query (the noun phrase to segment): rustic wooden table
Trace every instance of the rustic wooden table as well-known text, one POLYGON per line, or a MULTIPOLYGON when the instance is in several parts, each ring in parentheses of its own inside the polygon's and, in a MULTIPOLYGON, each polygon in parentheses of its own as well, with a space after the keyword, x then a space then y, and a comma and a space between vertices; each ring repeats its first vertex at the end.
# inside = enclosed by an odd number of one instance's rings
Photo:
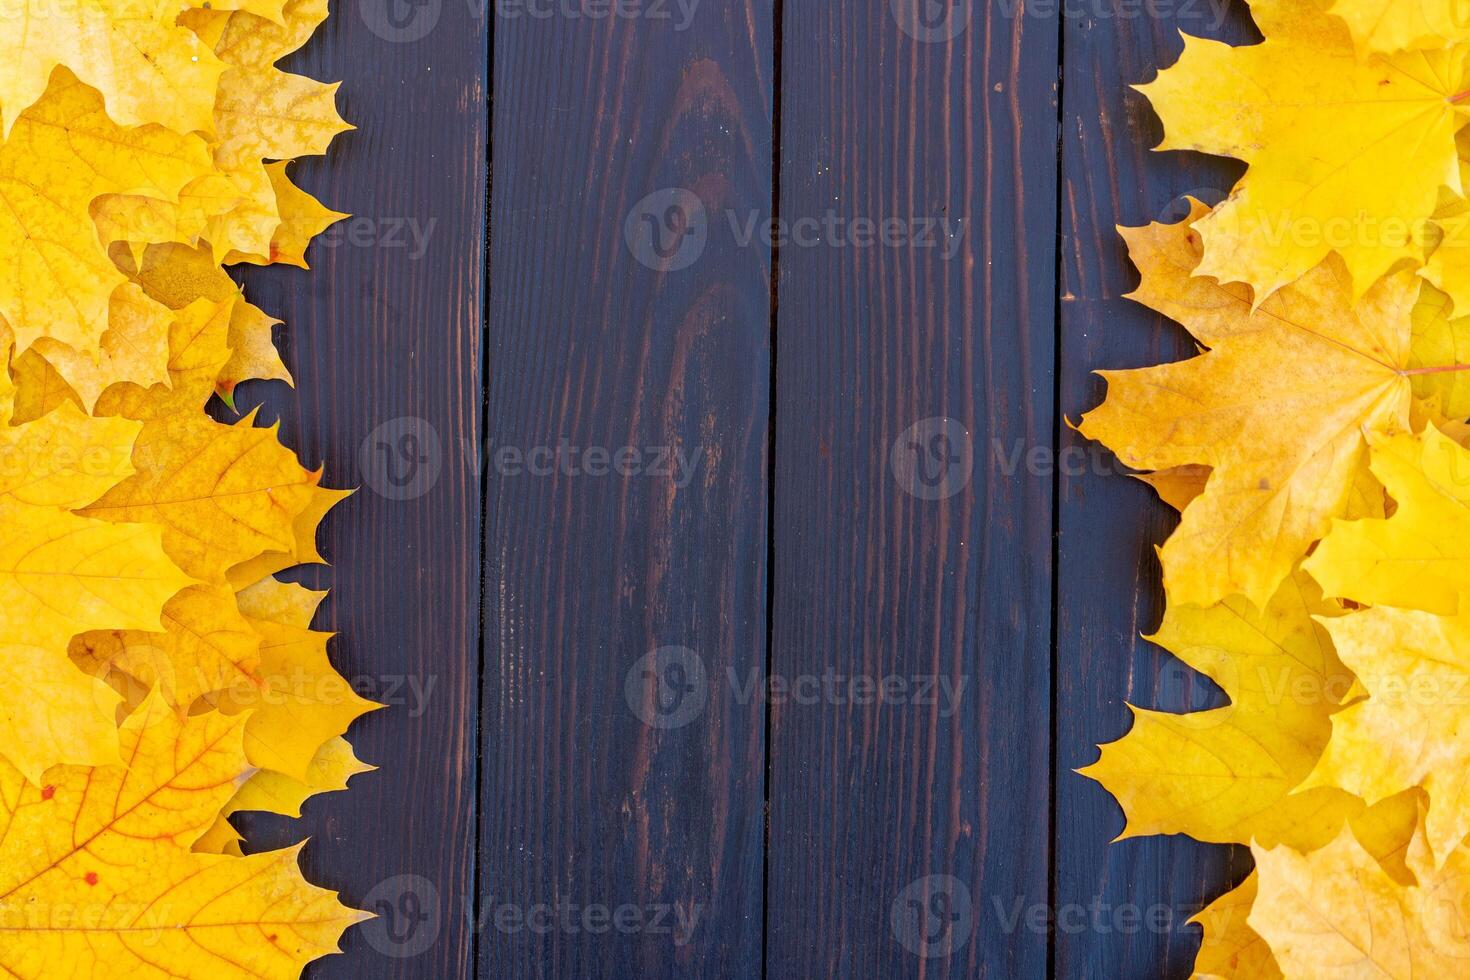
POLYGON ((1144 99, 1127 89, 1178 55, 1178 29, 1241 41, 1253 35, 1245 12, 1210 0, 991 0, 354 0, 289 67, 343 83, 342 108, 359 129, 296 171, 305 186, 354 217, 311 251, 315 271, 249 270, 251 298, 278 315, 299 392, 254 385, 240 399, 283 418, 288 439, 335 484, 362 487, 326 524, 328 619, 340 668, 391 708, 358 723, 353 742, 381 770, 310 804, 305 822, 250 820, 257 847, 314 835, 307 857, 313 877, 382 915, 311 976, 592 980, 1185 976, 1197 941, 1186 917, 1245 873, 1243 854, 1172 838, 1110 844, 1123 819, 1107 794, 1072 772, 1129 725, 1125 701, 1180 710, 1212 705, 1219 694, 1143 639, 1160 614, 1154 548, 1173 519, 1066 426, 1101 397, 1094 371, 1187 356, 1183 332, 1121 298, 1135 280, 1112 226, 1179 217, 1182 192, 1217 199, 1240 172, 1230 162, 1146 151, 1161 135, 1144 99))

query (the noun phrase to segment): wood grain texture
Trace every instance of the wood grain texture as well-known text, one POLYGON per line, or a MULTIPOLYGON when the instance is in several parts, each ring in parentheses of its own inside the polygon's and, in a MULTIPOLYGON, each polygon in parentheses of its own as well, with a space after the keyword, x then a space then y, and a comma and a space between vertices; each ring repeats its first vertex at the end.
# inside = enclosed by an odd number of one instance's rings
POLYGON ((791 244, 780 252, 772 672, 787 681, 825 676, 965 685, 952 713, 943 699, 850 698, 851 687, 808 704, 791 697, 773 704, 767 972, 769 978, 1036 977, 1045 973, 1047 935, 1010 920, 1011 909, 1045 904, 1048 880, 1051 487, 1049 479, 1005 472, 997 456, 1051 444, 1057 23, 1002 15, 1001 4, 943 5, 957 20, 934 19, 941 5, 791 1, 783 25, 781 215, 788 223, 834 213, 845 220, 948 219, 962 228, 928 248, 917 238, 865 247, 791 244), (963 456, 963 432, 910 427, 941 416, 956 420, 973 446, 973 475, 967 484, 939 461, 963 456), (947 499, 922 499, 908 490, 929 484, 892 465, 895 442, 901 456, 917 460, 947 499))
POLYGON ((301 821, 255 819, 248 822, 253 847, 279 846, 310 834, 305 873, 315 882, 342 891, 345 902, 386 915, 379 923, 350 930, 343 955, 318 962, 309 977, 472 977, 472 937, 461 908, 472 895, 477 713, 480 483, 477 452, 481 411, 487 115, 487 21, 462 3, 434 4, 438 20, 425 38, 403 41, 421 21, 400 20, 404 35, 385 30, 380 3, 339 4, 318 36, 283 67, 325 81, 343 80, 338 108, 358 129, 337 139, 327 157, 302 160, 292 172, 304 187, 354 219, 311 247, 312 270, 247 269, 242 276, 250 299, 286 322, 277 335, 299 388, 252 384, 240 390, 241 408, 264 403, 263 418, 283 417, 282 437, 310 465, 324 464, 327 485, 361 487, 325 521, 321 545, 335 567, 302 573, 307 582, 333 587, 317 625, 341 632, 331 647, 335 665, 366 694, 391 705, 359 722, 349 735, 360 757, 381 770, 355 778, 349 791, 315 798, 301 821), (402 500, 380 466, 387 451, 402 478, 414 474, 396 439, 374 429, 394 419, 421 419, 409 427, 427 456, 431 432, 440 446, 404 490, 422 495, 402 500))
POLYGON ((495 17, 489 305, 482 302, 488 109, 485 58, 493 11, 447 1, 398 7, 400 25, 433 10, 437 23, 421 40, 385 40, 375 0, 346 7, 288 68, 344 83, 343 110, 360 129, 294 173, 327 202, 371 222, 312 250, 314 271, 248 270, 250 298, 287 321, 282 343, 301 390, 248 385, 240 401, 285 418, 284 438, 338 485, 363 485, 325 524, 332 572, 305 576, 336 589, 323 615, 340 668, 398 703, 355 727, 358 753, 383 769, 309 805, 305 821, 248 820, 253 847, 277 846, 309 832, 308 873, 389 918, 349 934, 346 955, 312 967, 311 977, 666 978, 1121 977, 1187 975, 1197 936, 1182 920, 1244 873, 1243 854, 1171 838, 1108 844, 1123 824, 1115 802, 1073 771, 1128 727, 1125 701, 1179 710, 1209 706, 1219 693, 1140 637, 1162 612, 1153 549, 1173 525, 1167 509, 1082 444, 1066 424, 1102 398, 1093 370, 1183 358, 1193 349, 1181 330, 1120 297, 1137 281, 1112 225, 1178 217, 1179 194, 1222 195, 1239 167, 1186 154, 1149 158, 1160 129, 1143 99, 1125 88, 1176 57, 1177 30, 1248 39, 1243 8, 1214 30, 1208 3, 1174 5, 1180 17, 1006 16, 1011 4, 956 4, 971 20, 951 38, 934 19, 902 22, 904 3, 786 0, 781 24, 770 0, 666 6, 671 18, 495 17), (928 500, 892 452, 931 466, 954 446, 910 427, 947 416, 967 433, 974 473, 952 496, 928 500), (437 436, 439 477, 423 496, 398 501, 374 492, 406 431, 437 436), (775 211, 796 236, 780 244, 773 389, 771 250, 760 230, 775 211), (852 704, 852 686, 901 677, 903 702, 852 704), (1168 929, 1131 928, 1120 906, 1169 908, 1168 929), (964 884, 971 932, 960 941, 951 881, 911 887, 936 874, 964 884), (587 928, 588 909, 627 910, 626 927, 587 928), (916 927, 955 948, 927 958, 915 952, 916 927), (945 693, 911 699, 939 679, 960 691, 953 714, 945 693), (882 242, 883 220, 900 220, 899 242, 882 242), (779 158, 773 160, 773 107, 782 120, 779 158))
POLYGON ((760 700, 733 698, 726 678, 760 669, 765 649, 767 438, 769 402, 769 251, 732 237, 725 214, 761 221, 771 212, 772 24, 770 0, 700 4, 692 21, 620 17, 502 17, 496 22, 488 411, 491 466, 487 494, 481 913, 479 976, 508 978, 743 977, 758 975, 761 945, 764 718, 760 700), (668 267, 653 249, 655 232, 672 259, 686 243, 698 256, 687 268, 668 267), (559 923, 548 931, 521 925, 520 917, 550 906, 559 923), (687 651, 677 663, 644 659, 669 646, 687 651), (620 927, 585 911, 627 909, 620 927), (678 451, 687 468, 666 473, 665 449, 678 451), (623 452, 622 473, 606 469, 623 452), (699 223, 704 241, 684 235, 699 223))
MULTIPOLYGON (((1121 738, 1130 725, 1126 703, 1172 711, 1202 710, 1224 702, 1218 688, 1140 636, 1155 629, 1164 611, 1160 570, 1153 549, 1171 533, 1177 518, 1145 485, 1129 479, 1111 456, 1097 452, 1066 424, 1059 424, 1060 442, 1078 463, 1059 475, 1056 881, 1057 908, 1070 910, 1071 926, 1056 933, 1055 972, 1058 977, 1185 977, 1190 973, 1200 931, 1185 920, 1243 877, 1250 864, 1248 850, 1208 846, 1180 837, 1136 839, 1109 845, 1125 823, 1119 807, 1099 785, 1073 772, 1097 759, 1096 745, 1121 738), (1152 909, 1157 926, 1140 926, 1152 909)), ((1185 193, 1217 203, 1242 171, 1234 162, 1183 153, 1149 154, 1163 130, 1145 98, 1125 86, 1146 81, 1176 60, 1182 47, 1179 31, 1244 43, 1253 35, 1243 2, 1235 4, 1218 24, 1222 11, 1203 3, 1165 7, 1173 17, 1085 17, 1067 21, 1064 42, 1060 358, 1060 398, 1063 415, 1074 420, 1101 402, 1106 387, 1091 371, 1145 366, 1193 356, 1195 345, 1178 325, 1122 298, 1138 281, 1114 226, 1182 219, 1185 193)))

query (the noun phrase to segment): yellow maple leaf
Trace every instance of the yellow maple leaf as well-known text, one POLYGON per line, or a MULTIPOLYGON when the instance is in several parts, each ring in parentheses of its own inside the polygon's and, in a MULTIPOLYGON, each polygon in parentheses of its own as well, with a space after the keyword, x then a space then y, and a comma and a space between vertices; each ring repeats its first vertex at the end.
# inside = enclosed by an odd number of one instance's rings
POLYGON ((227 819, 231 814, 250 811, 275 813, 298 818, 306 801, 315 795, 345 790, 352 776, 376 770, 360 761, 345 738, 338 737, 330 740, 318 750, 309 767, 304 781, 277 772, 262 770, 253 774, 223 809, 216 823, 193 847, 198 851, 239 854, 242 839, 227 819))
POLYGON ((274 64, 304 43, 328 14, 325 0, 291 0, 284 5, 279 22, 242 10, 189 10, 179 20, 191 28, 231 67, 221 77, 215 105, 215 163, 229 177, 241 199, 207 231, 216 260, 274 263, 296 248, 296 240, 312 223, 329 222, 327 211, 293 186, 282 192, 279 178, 267 170, 264 160, 281 161, 324 152, 333 137, 352 128, 340 118, 335 108, 336 86, 281 71, 274 64), (283 233, 282 222, 292 223, 283 233))
POLYGON ((95 352, 109 324, 109 303, 114 290, 126 282, 99 241, 89 206, 106 193, 134 193, 173 199, 188 182, 211 168, 207 146, 195 136, 180 136, 156 126, 124 129, 107 117, 100 95, 60 69, 43 99, 22 113, 0 151, 0 248, 10 258, 0 269, 0 312, 13 333, 17 348, 23 351, 45 336, 85 354, 95 352))
POLYGON ((1413 372, 1412 383, 1415 396, 1425 401, 1437 400, 1442 413, 1457 419, 1470 418, 1470 372, 1436 370, 1436 366, 1470 364, 1470 316, 1454 316, 1452 303, 1444 292, 1431 285, 1425 285, 1413 310, 1413 329, 1409 369, 1413 372))
POLYGON ((1438 871, 1418 839, 1409 849, 1409 863, 1415 882, 1408 884, 1393 877, 1347 829, 1336 840, 1326 848, 1304 855, 1284 846, 1271 850, 1253 846, 1258 870, 1258 893, 1248 920, 1250 927, 1265 939, 1286 976, 1341 980, 1352 978, 1391 978, 1395 980, 1464 976, 1470 966, 1470 851, 1458 847, 1438 871))
POLYGON ((343 907, 333 893, 307 884, 298 870, 299 848, 244 857, 201 854, 190 850, 249 771, 241 746, 242 721, 212 712, 184 719, 153 697, 123 723, 120 735, 126 766, 56 767, 34 784, 0 762, 0 821, 7 830, 0 842, 0 968, 12 976, 168 976, 198 980, 229 978, 295 978, 307 962, 336 951, 341 933, 366 916, 343 907))
POLYGON ((262 15, 259 11, 231 10, 215 5, 208 7, 198 5, 180 15, 178 23, 191 29, 217 56, 230 65, 260 67, 270 66, 303 46, 328 16, 329 0, 286 0, 278 17, 262 15))
POLYGON ((216 302, 237 298, 226 341, 231 355, 220 372, 216 387, 222 397, 228 397, 238 383, 252 379, 293 381, 272 341, 272 328, 280 322, 240 298, 238 285, 214 262, 209 249, 167 244, 146 248, 139 263, 129 267, 131 276, 153 298, 173 309, 182 309, 201 298, 216 302))
POLYGON ((1344 20, 1360 49, 1366 52, 1392 53, 1406 50, 1443 48, 1470 41, 1470 4, 1463 0, 1334 0, 1330 12, 1344 20))
POLYGON ((260 660, 260 638, 240 614, 233 589, 222 585, 199 585, 183 590, 166 604, 162 613, 162 631, 118 630, 85 633, 72 639, 70 650, 73 661, 95 676, 104 676, 109 668, 119 669, 149 688, 156 687, 168 703, 186 711, 198 698, 242 682, 252 685, 260 660))
POLYGON ((296 542, 294 521, 312 500, 321 475, 302 468, 293 453, 278 442, 277 427, 255 428, 253 414, 234 425, 217 424, 202 415, 173 414, 147 420, 135 444, 132 459, 137 472, 78 513, 112 522, 147 522, 164 526, 164 549, 181 568, 203 582, 223 582, 227 568, 267 552, 291 550, 296 542))
POLYGON ((236 565, 228 571, 228 578, 232 584, 241 589, 286 569, 299 565, 325 563, 325 559, 318 549, 316 540, 321 522, 329 511, 345 498, 351 495, 352 491, 318 487, 313 490, 310 501, 293 522, 294 545, 290 550, 266 552, 249 561, 236 565))
POLYGON ((1412 311, 1419 289, 1419 280, 1406 270, 1384 277, 1359 301, 1341 261, 1333 257, 1253 310, 1244 291, 1192 273, 1187 257, 1201 246, 1186 224, 1152 226, 1131 236, 1132 252, 1144 275, 1134 298, 1182 320, 1210 350, 1188 361, 1131 371, 1101 372, 1110 387, 1104 404, 1085 416, 1080 432, 1109 446, 1124 464, 1139 470, 1164 470, 1193 465, 1212 469, 1203 494, 1184 510, 1180 527, 1162 549, 1166 589, 1172 601, 1205 607, 1237 593, 1262 606, 1311 544, 1329 530, 1331 519, 1345 515, 1367 457, 1364 432, 1405 429, 1410 423, 1412 311))
POLYGON ((238 593, 239 609, 261 639, 260 663, 255 684, 237 684, 219 694, 217 704, 229 714, 250 711, 245 736, 246 755, 256 767, 281 773, 299 782, 308 782, 311 764, 323 745, 344 733, 357 718, 381 706, 362 698, 332 667, 326 647, 333 634, 312 630, 308 626, 324 594, 296 585, 267 579, 238 593))
POLYGON ((1330 595, 1373 605, 1388 605, 1451 614, 1461 610, 1470 559, 1470 453, 1431 425, 1418 435, 1407 433, 1373 435, 1371 469, 1398 504, 1391 518, 1372 520, 1338 521, 1304 565, 1330 595))
POLYGON ((67 638, 88 630, 115 628, 138 629, 158 628, 158 613, 166 600, 191 582, 166 556, 161 543, 161 529, 155 525, 131 523, 112 524, 79 516, 56 508, 42 508, 0 501, 0 523, 7 531, 0 548, 0 634, 10 641, 40 646, 64 646, 67 638))
POLYGON ((236 296, 217 303, 200 299, 173 314, 166 331, 168 352, 167 375, 163 383, 143 387, 128 381, 111 384, 96 401, 95 413, 100 416, 119 416, 142 421, 154 421, 169 417, 188 417, 204 409, 217 387, 219 374, 232 355, 227 345, 230 327, 243 300, 236 296))
POLYGON ((119 700, 100 680, 75 668, 65 657, 66 640, 85 629, 156 629, 164 602, 191 582, 164 554, 161 528, 144 525, 114 525, 78 516, 71 510, 131 473, 127 457, 137 430, 136 422, 90 419, 68 405, 44 417, 23 425, 0 427, 0 616, 0 753, 32 779, 59 760, 95 764, 116 758, 117 744, 111 712, 119 700))
POLYGON ((179 134, 212 129, 211 104, 224 65, 192 32, 176 23, 177 8, 125 0, 74 0, 62 4, 48 0, 19 0, 8 11, 19 23, 0 34, 0 106, 8 136, 18 114, 38 101, 60 65, 105 95, 111 116, 123 125, 161 124, 179 134))
MULTIPOLYGON (((1270 948, 1248 921, 1258 893, 1258 876, 1254 872, 1236 888, 1222 896, 1191 919, 1191 923, 1202 926, 1202 943, 1195 963, 1194 980, 1278 980, 1283 974, 1270 948)), ((1422 799, 1419 791, 1410 791, 1383 801, 1356 814, 1349 823, 1352 836, 1392 880, 1403 885, 1413 885, 1415 880, 1404 861, 1419 821, 1422 799)))
POLYGON ((81 410, 81 399, 52 364, 33 348, 13 358, 10 368, 14 384, 12 404, 12 421, 17 425, 33 422, 42 418, 65 405, 81 410))
POLYGON ((1287 842, 1301 850, 1316 847, 1335 837, 1343 822, 1362 810, 1362 802, 1330 786, 1294 792, 1314 767, 1331 731, 1330 718, 1353 681, 1338 659, 1322 624, 1314 618, 1339 614, 1306 575, 1298 572, 1288 579, 1262 611, 1239 596, 1208 608, 1171 605, 1157 634, 1150 638, 1217 683, 1231 699, 1230 706, 1183 715, 1133 708, 1134 726, 1123 739, 1103 747, 1099 761, 1081 772, 1106 787, 1124 809, 1128 824, 1120 837, 1181 833, 1212 843, 1287 842))
POLYGON ((253 264, 285 263, 302 268, 308 268, 305 258, 306 248, 315 237, 332 225, 349 216, 325 207, 314 197, 298 188, 290 179, 286 172, 287 162, 266 164, 280 215, 280 223, 271 237, 268 255, 263 256, 237 251, 231 252, 226 258, 226 262, 241 262, 253 264))
POLYGON ((1217 899, 1190 920, 1204 929, 1201 947, 1196 958, 1192 980, 1283 980, 1283 975, 1264 939, 1247 922, 1257 895, 1257 875, 1253 872, 1238 886, 1217 899))
POLYGON ((1166 136, 1158 149, 1198 151, 1244 159, 1250 167, 1227 201, 1197 225, 1205 242, 1200 272, 1223 281, 1251 284, 1259 301, 1304 275, 1336 252, 1360 294, 1399 261, 1422 262, 1423 241, 1442 185, 1462 193, 1454 135, 1465 120, 1467 47, 1458 46, 1442 51, 1417 51, 1359 57, 1345 24, 1304 9, 1296 18, 1275 17, 1265 23, 1265 42, 1240 48, 1188 36, 1178 63, 1141 88, 1165 123, 1166 136))
POLYGON ((1332 719, 1332 735, 1316 768, 1304 785, 1341 787, 1372 803, 1421 785, 1430 799, 1425 820, 1426 841, 1436 856, 1447 856, 1470 831, 1470 748, 1461 736, 1470 715, 1470 619, 1383 607, 1358 611, 1325 623, 1345 664, 1354 672, 1368 696, 1346 707, 1332 719))

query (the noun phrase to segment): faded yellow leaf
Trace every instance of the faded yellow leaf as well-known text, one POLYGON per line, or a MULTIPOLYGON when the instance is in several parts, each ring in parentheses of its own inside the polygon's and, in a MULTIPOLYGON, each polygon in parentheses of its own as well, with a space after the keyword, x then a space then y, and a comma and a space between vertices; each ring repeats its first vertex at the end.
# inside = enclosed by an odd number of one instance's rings
POLYGON ((1435 370, 1439 367, 1470 364, 1470 316, 1453 316, 1451 303, 1444 293, 1432 285, 1425 285, 1413 312, 1413 336, 1408 367, 1418 373, 1411 375, 1414 394, 1423 400, 1437 399, 1441 410, 1454 419, 1470 418, 1470 371, 1435 370))
POLYGON ((177 6, 124 0, 17 0, 6 8, 12 22, 0 35, 0 110, 4 117, 7 136, 18 114, 38 101, 60 65, 105 95, 111 116, 123 125, 160 124, 180 134, 212 129, 211 102, 224 66, 211 50, 189 30, 176 24, 177 6))
POLYGON ((1470 853, 1459 847, 1439 872, 1421 858, 1409 860, 1418 883, 1407 886, 1391 877, 1347 829, 1333 844, 1305 856, 1285 846, 1271 850, 1253 846, 1259 874, 1258 894, 1248 924, 1266 940, 1286 976, 1341 980, 1376 978, 1399 980, 1463 976, 1470 968, 1470 934, 1466 914, 1470 909, 1470 853))
POLYGON ((168 703, 181 710, 188 710, 199 697, 242 683, 253 684, 260 661, 260 638, 240 614, 233 589, 222 585, 199 585, 183 590, 166 604, 161 615, 162 631, 118 630, 85 633, 73 639, 69 648, 74 663, 95 676, 104 676, 109 667, 120 670, 151 688, 157 688, 168 703))
POLYGON ((1195 962, 1192 980, 1282 980, 1283 975, 1265 941, 1248 925, 1248 918, 1257 894, 1257 877, 1254 872, 1237 887, 1217 899, 1189 921, 1203 928, 1203 940, 1195 962))
POLYGON ((226 258, 226 262, 245 262, 255 264, 284 263, 308 269, 305 256, 306 249, 315 237, 332 225, 348 216, 325 207, 312 196, 302 191, 292 183, 286 172, 287 162, 266 164, 280 215, 280 224, 272 235, 268 255, 262 256, 241 252, 233 252, 226 258))
MULTIPOLYGON (((181 309, 201 298, 220 303, 240 295, 238 286, 214 261, 208 249, 193 249, 178 245, 161 245, 148 248, 132 275, 149 295, 173 309, 181 309)), ((280 322, 241 299, 235 306, 230 323, 227 343, 231 357, 221 370, 216 389, 223 397, 228 398, 237 384, 250 379, 293 381, 272 341, 272 328, 280 322)))
POLYGON ((1345 21, 1357 45, 1365 52, 1393 53, 1411 49, 1440 49, 1470 41, 1470 4, 1463 0, 1335 0, 1330 11, 1345 21))
POLYGON ((1369 696, 1348 706, 1332 719, 1332 736, 1307 785, 1341 787, 1372 803, 1421 785, 1430 797, 1425 822, 1426 840, 1436 856, 1447 856, 1470 831, 1470 746, 1462 736, 1470 720, 1470 619, 1384 607, 1357 611, 1326 623, 1344 663, 1354 672, 1369 696))
POLYGON ((1144 274, 1136 299, 1181 317, 1211 349, 1191 360, 1132 371, 1101 372, 1110 387, 1105 403, 1084 417, 1081 433, 1106 444, 1127 466, 1146 471, 1201 465, 1212 469, 1203 494, 1184 510, 1180 527, 1161 550, 1166 589, 1172 602, 1207 606, 1237 593, 1262 606, 1304 553, 1349 507, 1366 461, 1365 432, 1404 429, 1409 425, 1411 313, 1420 285, 1407 271, 1385 277, 1356 302, 1346 270, 1335 256, 1253 310, 1242 292, 1188 274, 1187 253, 1199 245, 1187 226, 1155 226, 1133 234, 1134 254, 1144 274))
POLYGON ((196 850, 214 853, 240 853, 241 838, 226 818, 235 813, 251 811, 270 812, 298 818, 307 799, 320 794, 346 790, 351 777, 376 769, 357 759, 349 743, 344 738, 338 737, 330 740, 318 750, 309 767, 305 782, 283 774, 267 770, 258 771, 246 782, 223 809, 216 823, 194 846, 196 850))
POLYGON ((279 23, 246 11, 191 10, 181 17, 231 68, 221 76, 214 115, 218 140, 213 149, 216 165, 229 176, 242 200, 207 232, 215 258, 230 261, 274 262, 296 250, 297 240, 311 224, 329 220, 315 202, 293 187, 283 193, 264 163, 323 153, 333 137, 352 128, 335 111, 336 86, 280 71, 274 63, 303 44, 326 16, 326 0, 292 0, 284 5, 279 23), (292 223, 282 232, 282 221, 292 223))

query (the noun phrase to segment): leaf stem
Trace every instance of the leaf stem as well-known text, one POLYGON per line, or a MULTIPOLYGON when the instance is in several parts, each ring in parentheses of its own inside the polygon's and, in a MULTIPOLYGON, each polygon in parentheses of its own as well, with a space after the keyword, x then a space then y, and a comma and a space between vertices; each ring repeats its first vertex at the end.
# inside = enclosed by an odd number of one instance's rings
POLYGON ((1413 376, 1470 371, 1470 365, 1457 364, 1453 365, 1412 369, 1401 369, 1398 373, 1404 376, 1413 376))

